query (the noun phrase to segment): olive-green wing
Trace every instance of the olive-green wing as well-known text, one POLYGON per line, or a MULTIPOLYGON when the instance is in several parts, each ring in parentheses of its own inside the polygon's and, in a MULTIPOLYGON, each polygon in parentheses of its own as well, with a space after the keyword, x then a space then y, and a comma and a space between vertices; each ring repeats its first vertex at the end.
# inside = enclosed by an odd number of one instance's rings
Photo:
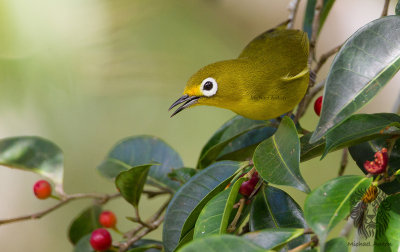
POLYGON ((239 56, 239 58, 248 58, 257 61, 266 62, 266 67, 270 64, 278 64, 287 69, 291 69, 291 74, 296 74, 304 70, 307 66, 309 49, 308 38, 305 32, 298 30, 289 30, 278 28, 276 28, 265 32, 255 38, 247 45, 239 56))

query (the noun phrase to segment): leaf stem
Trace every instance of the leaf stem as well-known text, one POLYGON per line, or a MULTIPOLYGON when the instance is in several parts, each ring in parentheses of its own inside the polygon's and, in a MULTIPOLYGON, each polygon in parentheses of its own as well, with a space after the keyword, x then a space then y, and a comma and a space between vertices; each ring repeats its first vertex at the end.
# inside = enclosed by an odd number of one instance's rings
POLYGON ((235 231, 237 223, 240 217, 244 207, 246 198, 241 198, 239 201, 239 208, 235 216, 233 221, 231 223, 227 229, 227 233, 228 232, 230 233, 235 231))

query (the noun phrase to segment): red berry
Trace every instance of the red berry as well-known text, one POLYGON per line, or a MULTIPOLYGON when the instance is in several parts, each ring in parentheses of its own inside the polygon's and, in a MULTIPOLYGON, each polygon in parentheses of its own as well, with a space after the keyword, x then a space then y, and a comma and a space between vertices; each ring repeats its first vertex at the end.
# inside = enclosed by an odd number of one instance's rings
POLYGON ((244 181, 241 185, 240 190, 239 188, 239 193, 243 195, 243 196, 247 196, 247 197, 251 195, 254 190, 254 189, 257 184, 259 180, 259 176, 257 172, 254 172, 250 180, 246 181, 244 181))
POLYGON ((33 189, 35 196, 39 199, 46 199, 51 196, 52 192, 52 189, 50 183, 45 180, 39 180, 34 184, 33 189))
POLYGON ((90 243, 93 249, 98 251, 102 251, 106 250, 110 248, 112 243, 112 239, 110 234, 106 229, 100 228, 93 231, 90 238, 90 243))
POLYGON ((100 214, 99 219, 99 223, 103 226, 107 228, 111 228, 115 227, 117 221, 116 217, 114 213, 110 211, 104 211, 100 214))
POLYGON ((374 161, 365 161, 364 166, 364 168, 368 173, 373 174, 373 175, 382 173, 386 171, 386 169, 388 162, 388 157, 387 150, 386 148, 382 148, 381 150, 375 153, 374 157, 375 157, 374 161))
POLYGON ((314 110, 317 115, 320 116, 320 114, 322 106, 323 96, 321 96, 317 98, 314 104, 314 110))

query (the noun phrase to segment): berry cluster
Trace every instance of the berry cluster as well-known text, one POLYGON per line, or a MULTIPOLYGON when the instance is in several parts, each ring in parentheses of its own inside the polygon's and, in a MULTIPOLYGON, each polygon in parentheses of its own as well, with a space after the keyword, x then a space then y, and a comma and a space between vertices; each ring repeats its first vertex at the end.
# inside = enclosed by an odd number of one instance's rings
POLYGON ((388 155, 387 150, 386 148, 382 148, 381 150, 375 153, 374 158, 375 158, 374 161, 365 161, 364 166, 364 168, 368 173, 373 174, 373 175, 382 173, 386 171, 386 169, 388 162, 388 155))

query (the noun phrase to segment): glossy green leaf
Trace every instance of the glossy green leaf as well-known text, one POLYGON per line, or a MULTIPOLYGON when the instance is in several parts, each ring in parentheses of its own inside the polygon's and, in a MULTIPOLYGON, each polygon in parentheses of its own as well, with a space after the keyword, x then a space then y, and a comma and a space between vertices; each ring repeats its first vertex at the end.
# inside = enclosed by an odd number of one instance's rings
POLYGON ((234 251, 259 252, 267 252, 266 250, 253 243, 249 241, 244 238, 232 235, 213 235, 203 238, 194 240, 180 249, 179 252, 195 252, 204 251, 211 252, 234 251))
POLYGON ((241 167, 241 163, 232 161, 221 161, 214 164, 199 172, 194 176, 176 192, 167 209, 163 230, 163 241, 165 251, 173 251, 178 244, 182 233, 182 238, 193 229, 196 220, 200 212, 207 202, 219 192, 223 190, 230 181, 234 173, 241 167), (185 230, 182 228, 185 223, 185 230), (190 222, 185 220, 190 218, 190 222))
POLYGON ((147 164, 145 165, 137 166, 132 168, 127 171, 123 171, 116 177, 115 182, 116 186, 120 192, 123 198, 131 204, 137 209, 139 202, 146 180, 148 173, 150 169, 154 164, 147 164))
POLYGON ((347 244, 347 240, 343 237, 337 237, 328 241, 325 246, 324 252, 336 252, 340 251, 341 252, 345 252, 349 250, 349 246, 347 244))
POLYGON ((400 1, 398 1, 396 5, 395 10, 396 15, 400 15, 400 1))
POLYGON ((101 226, 98 221, 99 217, 100 214, 102 210, 100 206, 96 205, 94 205, 86 209, 77 216, 72 222, 68 232, 69 234, 69 240, 70 240, 72 244, 76 244, 80 239, 86 235, 91 233, 94 230, 101 227, 101 226))
POLYGON ((25 136, 23 137, 14 137, 2 139, 0 141, 0 165, 34 172, 42 175, 52 180, 56 185, 62 185, 63 181, 63 166, 64 158, 61 149, 53 143, 43 138, 32 136, 25 136))
POLYGON ((243 236, 245 238, 265 249, 272 249, 277 250, 286 244, 295 239, 299 237, 304 234, 304 229, 286 228, 272 228, 270 229, 264 229, 259 231, 247 233, 243 236))
POLYGON ((260 121, 248 119, 241 116, 236 116, 224 124, 210 139, 202 149, 198 163, 197 168, 202 169, 206 167, 217 160, 220 155, 228 155, 228 154, 251 146, 263 140, 268 137, 268 132, 274 131, 274 128, 269 128, 266 133, 265 138, 259 140, 260 136, 255 137, 251 135, 258 130, 266 127, 270 124, 265 121, 260 121))
MULTIPOLYGON (((269 186, 263 186, 258 193, 252 203, 250 212, 249 225, 251 231, 257 231, 272 228, 278 229, 283 228, 308 228, 304 218, 302 209, 287 193, 277 188, 267 185, 269 186)), ((309 237, 304 236, 289 243, 289 247, 293 248, 308 241, 309 237)))
MULTIPOLYGON (((314 18, 315 12, 316 0, 308 0, 307 3, 303 24, 303 29, 308 35, 309 39, 311 39, 312 31, 312 25, 314 18)), ((336 0, 324 0, 323 3, 323 7, 320 14, 320 24, 319 28, 318 33, 320 32, 331 9, 335 1, 336 0)))
POLYGON ((305 218, 308 224, 318 236, 321 245, 323 245, 329 232, 334 227, 349 214, 352 208, 352 204, 360 199, 362 195, 355 193, 359 190, 364 190, 371 184, 371 180, 372 179, 360 176, 351 175, 349 176, 342 176, 331 180, 319 187, 306 197, 304 212, 305 218))
POLYGON ((300 149, 301 147, 300 161, 303 162, 322 155, 324 151, 325 147, 325 141, 324 139, 320 139, 320 140, 316 142, 311 144, 309 141, 312 135, 312 133, 310 133, 305 135, 300 138, 300 149))
POLYGON ((184 167, 183 168, 175 169, 172 170, 172 172, 168 173, 168 177, 172 180, 179 182, 181 185, 186 183, 190 178, 194 176, 198 170, 192 168, 188 168, 184 167))
MULTIPOLYGON (((389 148, 389 144, 390 138, 386 136, 384 137, 356 145, 349 148, 349 152, 354 161, 356 161, 357 166, 366 174, 367 173, 364 169, 363 165, 366 160, 374 161, 374 153, 384 148, 389 148)), ((400 139, 398 139, 394 145, 390 157, 388 161, 388 174, 391 175, 398 169, 400 168, 400 139)), ((380 185, 379 188, 387 194, 391 194, 395 193, 400 192, 400 178, 398 175, 394 181, 380 185)))
POLYGON ((400 135, 400 116, 395 114, 387 113, 380 113, 378 114, 361 114, 353 115, 346 120, 340 125, 329 132, 326 137, 326 146, 322 158, 329 152, 332 150, 356 144, 380 137, 383 135, 398 134, 400 135))
MULTIPOLYGON (((76 252, 95 252, 91 246, 90 244, 90 240, 91 234, 87 234, 78 241, 75 246, 73 251, 76 252)), ((110 249, 102 252, 112 252, 114 251, 110 249)))
POLYGON ((155 162, 160 163, 160 165, 152 166, 150 170, 147 182, 152 184, 156 184, 160 186, 167 187, 173 190, 177 190, 180 186, 179 183, 168 178, 167 174, 171 172, 174 169, 183 167, 183 163, 178 153, 162 140, 156 137, 150 136, 137 136, 126 138, 117 143, 111 150, 103 162, 97 167, 101 174, 108 178, 114 178, 122 171, 130 169, 132 167, 143 165, 155 162))
POLYGON ((253 161, 256 169, 261 177, 266 181, 273 184, 292 186, 304 192, 309 192, 310 190, 300 173, 299 165, 300 163, 300 143, 296 128, 292 120, 288 117, 284 117, 281 122, 279 127, 275 134, 261 143, 254 152, 253 161))
POLYGON ((161 251, 162 245, 162 243, 158 241, 154 240, 146 239, 140 239, 132 245, 131 245, 127 251, 128 252, 157 252, 161 251))
POLYGON ((393 77, 400 67, 400 43, 395 42, 400 40, 400 30, 396 28, 400 27, 400 16, 388 16, 372 21, 360 29, 349 38, 338 53, 333 62, 326 81, 321 116, 317 127, 310 141, 315 142, 325 135, 328 131, 339 125, 343 121, 373 98, 384 85, 393 77))
POLYGON ((219 193, 210 200, 202 210, 196 222, 193 238, 195 239, 200 238, 214 234, 223 234, 227 232, 226 230, 229 224, 229 220, 238 194, 239 189, 245 178, 241 177, 229 188, 219 193))
POLYGON ((400 194, 396 194, 388 197, 380 204, 377 215, 376 220, 376 225, 375 242, 374 251, 378 252, 385 251, 400 251, 400 194))

